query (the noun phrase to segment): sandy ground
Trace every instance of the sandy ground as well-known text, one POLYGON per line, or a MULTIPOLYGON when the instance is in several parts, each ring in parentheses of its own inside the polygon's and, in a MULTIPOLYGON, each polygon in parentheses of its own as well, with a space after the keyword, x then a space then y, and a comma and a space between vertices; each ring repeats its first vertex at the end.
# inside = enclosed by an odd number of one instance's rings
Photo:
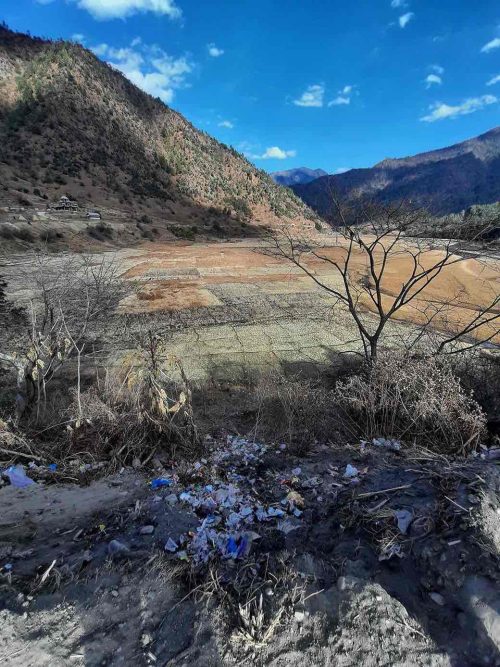
MULTIPOLYGON (((292 531, 285 532, 274 522, 256 527, 261 536, 243 561, 214 560, 211 568, 186 577, 186 568, 179 570, 178 561, 164 550, 165 541, 199 525, 200 518, 188 505, 167 499, 183 485, 154 491, 143 473, 126 471, 82 488, 68 485, 32 486, 25 490, 0 487, 0 663, 12 667, 43 667, 121 665, 271 666, 400 665, 405 667, 500 665, 499 472, 494 464, 482 461, 454 463, 414 451, 404 454, 357 446, 339 449, 317 446, 307 457, 299 458, 271 449, 255 469, 235 468, 251 481, 252 495, 268 502, 278 501, 291 490, 303 497, 303 512, 292 531), (397 528, 394 512, 407 510, 413 519, 406 535, 397 528), (361 470, 357 485, 342 478, 347 462, 361 470), (253 639, 246 637, 245 603, 258 630, 253 639), (381 560, 381 554, 396 543, 402 555, 381 560), (116 539, 129 550, 120 554, 109 547, 116 539), (261 619, 254 603, 263 596, 261 619), (152 526, 152 533, 144 534, 144 526, 152 526)), ((193 468, 192 474, 199 484, 209 481, 209 472, 193 468)))

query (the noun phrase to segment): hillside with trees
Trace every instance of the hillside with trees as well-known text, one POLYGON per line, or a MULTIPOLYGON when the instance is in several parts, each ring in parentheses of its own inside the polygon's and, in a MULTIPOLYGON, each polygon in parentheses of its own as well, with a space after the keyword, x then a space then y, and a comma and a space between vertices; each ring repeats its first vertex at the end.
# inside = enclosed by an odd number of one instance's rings
POLYGON ((120 73, 78 44, 61 41, 49 41, 10 31, 5 25, 0 30, 0 137, 2 152, 0 161, 1 203, 26 206, 45 206, 46 202, 67 195, 81 206, 89 205, 121 210, 140 216, 160 216, 181 221, 206 214, 268 224, 293 220, 313 227, 314 214, 292 192, 275 184, 271 177, 255 167, 233 148, 219 142, 190 124, 183 116, 137 88, 120 73))

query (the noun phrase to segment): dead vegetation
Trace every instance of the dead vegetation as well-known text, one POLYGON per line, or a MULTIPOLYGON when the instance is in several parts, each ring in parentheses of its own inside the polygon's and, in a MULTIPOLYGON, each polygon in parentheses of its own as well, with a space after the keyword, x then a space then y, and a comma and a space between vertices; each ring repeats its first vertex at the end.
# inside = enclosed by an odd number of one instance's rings
POLYGON ((147 465, 157 453, 166 453, 169 458, 193 457, 200 442, 193 414, 191 388, 177 359, 171 357, 158 337, 147 331, 144 347, 140 347, 126 368, 106 370, 80 398, 81 416, 75 421, 74 416, 79 410, 78 401, 74 401, 67 409, 68 421, 67 429, 70 435, 71 450, 81 452, 90 451, 101 458, 109 458, 119 464, 147 465), (182 383, 173 383, 168 373, 174 366, 181 371, 182 383))
POLYGON ((463 455, 475 450, 486 436, 486 416, 472 395, 465 391, 448 363, 433 357, 420 357, 409 359, 401 354, 394 353, 382 357, 364 373, 356 375, 336 385, 333 395, 333 403, 338 407, 341 418, 349 431, 368 440, 381 437, 420 444, 436 452, 463 455))

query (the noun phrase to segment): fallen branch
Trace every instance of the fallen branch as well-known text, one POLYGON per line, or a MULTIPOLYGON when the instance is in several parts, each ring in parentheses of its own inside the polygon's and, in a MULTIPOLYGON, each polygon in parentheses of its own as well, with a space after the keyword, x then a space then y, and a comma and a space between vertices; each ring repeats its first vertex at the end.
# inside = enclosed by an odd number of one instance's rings
POLYGON ((42 461, 43 459, 30 453, 29 454, 21 452, 3 448, 0 448, 0 452, 13 455, 27 458, 38 461, 42 461))
POLYGON ((376 491, 363 493, 357 495, 356 498, 366 498, 378 495, 385 493, 388 493, 409 488, 413 485, 412 484, 409 484, 376 491))

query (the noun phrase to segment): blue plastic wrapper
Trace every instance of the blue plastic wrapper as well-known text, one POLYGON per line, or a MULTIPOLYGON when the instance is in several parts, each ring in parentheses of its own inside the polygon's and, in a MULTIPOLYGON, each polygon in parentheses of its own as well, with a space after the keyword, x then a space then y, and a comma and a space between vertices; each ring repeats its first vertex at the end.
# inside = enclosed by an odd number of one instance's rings
POLYGON ((26 476, 23 465, 14 465, 16 466, 11 466, 4 471, 4 475, 8 477, 11 484, 12 485, 18 488, 25 488, 36 483, 33 480, 26 476))
POLYGON ((233 558, 237 557, 238 551, 238 547, 236 541, 234 537, 230 536, 227 543, 226 550, 227 554, 233 558))
POLYGON ((153 489, 157 489, 163 487, 167 487, 171 485, 172 485, 172 480, 165 478, 157 478, 151 481, 151 488, 153 489))

